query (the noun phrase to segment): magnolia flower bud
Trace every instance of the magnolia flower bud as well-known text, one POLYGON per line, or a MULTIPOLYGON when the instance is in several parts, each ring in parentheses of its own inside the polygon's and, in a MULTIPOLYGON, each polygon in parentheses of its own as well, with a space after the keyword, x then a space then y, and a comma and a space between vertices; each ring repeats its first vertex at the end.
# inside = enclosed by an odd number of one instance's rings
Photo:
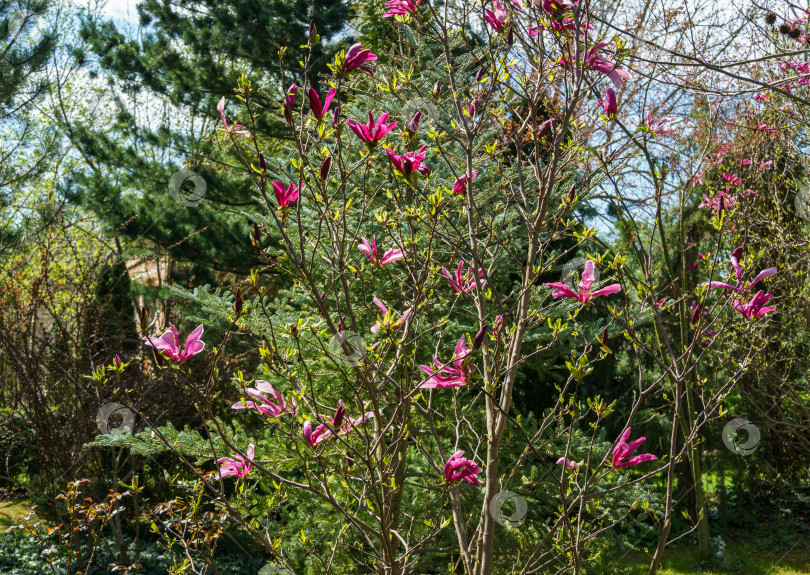
POLYGON ((486 323, 477 333, 473 341, 473 351, 474 351, 481 347, 489 327, 486 323))
POLYGON ((257 224, 253 222, 253 230, 252 241, 253 245, 258 246, 260 242, 260 230, 257 224))
POLYGON ((234 304, 234 309, 237 315, 241 314, 243 307, 243 299, 241 289, 237 287, 234 304))
POLYGON ((122 361, 119 355, 117 353, 114 357, 114 361, 116 368, 120 368, 122 364, 122 361))
POLYGON ((514 38, 513 27, 510 26, 507 35, 507 44, 511 47, 514 43, 514 38))
POLYGON ((341 425, 345 416, 346 412, 345 408, 342 402, 343 401, 339 401, 339 407, 338 407, 332 423, 333 428, 338 429, 341 425))
POLYGON ((322 163, 320 170, 320 177, 322 181, 326 181, 330 173, 332 160, 332 156, 330 155, 325 158, 322 163))
POLYGON ((148 329, 148 312, 146 308, 142 307, 140 311, 140 323, 141 331, 144 332, 148 329))
POLYGON ((335 129, 338 127, 340 115, 340 108, 339 106, 335 108, 333 115, 332 127, 335 129))
POLYGON ((481 67, 476 74, 475 79, 478 82, 480 82, 484 75, 485 69, 484 67, 481 67))
POLYGON ((309 45, 312 46, 316 43, 317 39, 317 28, 313 20, 311 20, 309 25, 308 42, 309 45))
POLYGON ((702 303, 698 304, 697 302, 693 301, 690 307, 691 314, 690 323, 693 324, 697 323, 700 317, 703 307, 702 303))
POLYGON ((548 132, 552 125, 556 122, 556 118, 550 118, 544 122, 540 125, 537 131, 537 138, 541 138, 548 132))
POLYGON ((262 153, 259 153, 259 164, 261 173, 264 174, 266 173, 266 164, 265 159, 262 153))
POLYGON ((406 126, 407 131, 412 135, 418 133, 419 124, 423 116, 422 111, 417 111, 411 119, 406 126))
POLYGON ((285 118, 289 124, 293 124, 293 119, 292 114, 295 107, 296 98, 298 87, 296 84, 293 84, 287 92, 283 106, 283 110, 285 118))
POLYGON ((432 92, 435 95, 439 93, 441 88, 441 85, 438 79, 434 85, 432 92))

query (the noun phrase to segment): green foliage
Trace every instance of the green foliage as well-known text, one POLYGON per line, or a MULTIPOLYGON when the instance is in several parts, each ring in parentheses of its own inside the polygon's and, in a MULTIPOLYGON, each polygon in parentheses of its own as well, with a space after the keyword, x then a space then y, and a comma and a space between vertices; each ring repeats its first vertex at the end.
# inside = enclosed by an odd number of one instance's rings
POLYGON ((220 437, 214 437, 211 441, 216 452, 212 453, 212 444, 198 432, 190 429, 178 430, 170 423, 154 430, 147 429, 134 434, 124 433, 118 430, 112 430, 109 434, 97 436, 95 440, 85 445, 89 447, 108 447, 129 448, 134 454, 147 456, 165 452, 171 449, 186 457, 193 458, 201 462, 214 457, 214 453, 224 453, 228 450, 220 437))

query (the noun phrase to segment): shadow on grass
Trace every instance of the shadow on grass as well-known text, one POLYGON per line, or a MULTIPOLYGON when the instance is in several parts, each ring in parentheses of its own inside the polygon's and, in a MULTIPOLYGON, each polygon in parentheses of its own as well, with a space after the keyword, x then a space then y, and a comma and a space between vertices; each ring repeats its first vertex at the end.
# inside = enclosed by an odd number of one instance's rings
MULTIPOLYGON (((726 575, 730 574, 753 575, 810 575, 810 542, 798 542, 793 548, 770 551, 757 551, 748 542, 730 542, 722 559, 714 558, 710 561, 701 561, 698 556, 697 549, 679 549, 669 550, 665 553, 663 563, 657 575, 682 575, 698 573, 706 575, 726 575)), ((625 558, 625 565, 629 568, 624 572, 634 575, 647 575, 652 554, 632 553, 625 558)))

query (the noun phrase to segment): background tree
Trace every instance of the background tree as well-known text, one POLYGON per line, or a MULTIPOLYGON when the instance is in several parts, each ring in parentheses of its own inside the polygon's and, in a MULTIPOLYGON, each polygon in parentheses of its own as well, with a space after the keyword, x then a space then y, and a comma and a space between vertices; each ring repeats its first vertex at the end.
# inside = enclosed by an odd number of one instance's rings
MULTIPOLYGON (((303 69, 282 74, 279 65, 279 50, 286 51, 287 57, 301 58, 300 37, 306 37, 311 19, 325 43, 320 45, 306 72, 316 81, 335 47, 327 42, 344 31, 349 11, 343 0, 326 0, 313 3, 273 1, 179 3, 150 0, 137 5, 142 32, 136 35, 118 29, 114 23, 88 17, 81 28, 82 41, 73 51, 91 79, 97 79, 103 102, 102 122, 94 116, 61 117, 67 136, 85 158, 87 167, 77 171, 65 194, 78 204, 93 211, 107 230, 119 229, 124 238, 147 239, 157 252, 183 264, 184 275, 174 278, 185 283, 214 282, 216 270, 245 273, 253 261, 243 244, 249 244, 250 227, 242 211, 256 201, 248 186, 231 176, 232 157, 227 140, 221 137, 222 124, 216 106, 222 95, 231 94, 239 75, 247 71, 266 81, 266 86, 288 86, 300 79, 303 69), (190 202, 179 198, 193 194, 194 181, 180 176, 175 187, 176 200, 170 192, 172 176, 184 167, 199 173, 197 193, 190 202)), ((257 104, 269 111, 254 128, 260 135, 264 153, 271 156, 279 141, 290 137, 279 111, 283 89, 275 87, 257 96, 257 104)))

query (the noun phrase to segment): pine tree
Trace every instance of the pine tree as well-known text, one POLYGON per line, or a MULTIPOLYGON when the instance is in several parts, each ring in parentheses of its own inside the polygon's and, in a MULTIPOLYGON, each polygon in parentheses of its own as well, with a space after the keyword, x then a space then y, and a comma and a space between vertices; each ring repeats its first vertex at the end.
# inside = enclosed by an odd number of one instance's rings
MULTIPOLYGON (((214 281, 214 271, 245 273, 256 261, 250 243, 248 218, 240 212, 254 204, 254 193, 241 172, 232 177, 230 168, 237 163, 222 127, 216 105, 223 95, 229 99, 228 111, 235 115, 238 102, 233 95, 238 79, 244 72, 261 90, 256 104, 273 112, 251 127, 266 144, 265 155, 272 155, 273 142, 288 137, 287 127, 278 111, 285 89, 302 78, 280 77, 279 49, 286 48, 286 60, 296 62, 312 19, 324 41, 343 31, 350 11, 341 0, 318 0, 314 3, 288 2, 278 0, 175 3, 148 0, 138 5, 143 34, 137 38, 128 37, 111 22, 87 21, 80 32, 88 47, 76 55, 93 76, 108 85, 109 105, 103 112, 104 120, 71 121, 66 132, 84 156, 90 169, 76 175, 64 191, 70 199, 93 210, 105 225, 131 239, 142 238, 180 263, 195 283, 214 281), (197 179, 187 171, 182 189, 170 192, 171 179, 182 167, 200 175, 197 179)), ((333 54, 319 45, 309 78, 317 78, 333 54)))
POLYGON ((0 255, 18 241, 25 228, 35 226, 23 226, 21 214, 7 211, 17 190, 42 172, 43 162, 52 143, 44 132, 48 132, 30 121, 29 112, 47 90, 48 85, 41 73, 56 46, 54 33, 47 30, 44 17, 49 5, 48 0, 0 0, 0 255))

